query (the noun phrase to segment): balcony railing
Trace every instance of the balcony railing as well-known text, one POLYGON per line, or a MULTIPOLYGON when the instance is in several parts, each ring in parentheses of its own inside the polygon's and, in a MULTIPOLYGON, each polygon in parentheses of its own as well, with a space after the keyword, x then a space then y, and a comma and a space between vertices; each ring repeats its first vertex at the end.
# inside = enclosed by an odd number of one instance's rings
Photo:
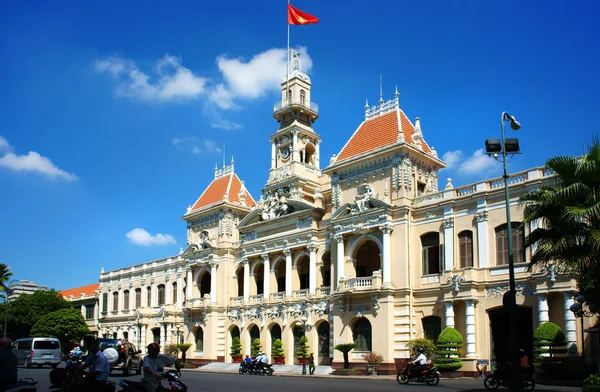
POLYGON ((241 297, 235 297, 231 298, 231 304, 234 305, 242 305, 243 303, 243 296, 239 296, 241 297))
POLYGON ((291 100, 285 100, 279 101, 274 104, 274 114, 285 109, 292 106, 300 106, 305 108, 315 113, 318 113, 318 106, 316 103, 305 100, 298 100, 295 99, 291 100))
POLYGON ((301 290, 297 290, 293 292, 294 299, 295 298, 304 298, 308 297, 309 291, 309 289, 303 289, 301 290))
POLYGON ((253 303, 259 303, 263 302, 263 295, 261 294, 257 295, 250 296, 250 302, 253 303))
POLYGON ((329 287, 319 287, 321 288, 317 288, 317 295, 320 296, 330 296, 331 292, 331 288, 329 287))
POLYGON ((205 297, 203 298, 192 298, 188 300, 186 304, 188 308, 201 308, 209 305, 210 303, 210 297, 205 297))
POLYGON ((285 300, 285 292, 276 292, 278 293, 274 293, 270 294, 270 299, 276 301, 280 301, 285 300))

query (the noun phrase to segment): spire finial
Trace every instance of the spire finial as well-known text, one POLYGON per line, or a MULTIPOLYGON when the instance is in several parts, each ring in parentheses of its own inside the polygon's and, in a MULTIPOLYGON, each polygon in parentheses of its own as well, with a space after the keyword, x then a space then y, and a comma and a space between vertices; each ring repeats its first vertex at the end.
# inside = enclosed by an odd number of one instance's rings
POLYGON ((395 95, 396 99, 399 95, 398 88, 396 84, 395 95))
POLYGON ((382 85, 382 74, 380 74, 380 98, 379 102, 381 103, 383 102, 382 85))
POLYGON ((368 97, 366 100, 365 109, 368 109, 369 108, 368 99, 368 97))
POLYGON ((222 166, 224 169, 225 165, 225 145, 223 145, 223 157, 222 166))

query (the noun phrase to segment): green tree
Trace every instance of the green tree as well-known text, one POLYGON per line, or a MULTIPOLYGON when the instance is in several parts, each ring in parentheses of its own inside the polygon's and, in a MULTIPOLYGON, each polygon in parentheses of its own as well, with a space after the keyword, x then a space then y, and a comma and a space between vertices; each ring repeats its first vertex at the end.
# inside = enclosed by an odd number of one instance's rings
POLYGON ((339 351, 342 352, 344 361, 344 369, 348 369, 350 368, 349 361, 349 355, 348 353, 355 348, 356 348, 356 344, 354 343, 345 343, 341 344, 337 344, 334 348, 334 349, 339 351))
POLYGON ((299 340, 298 344, 296 348, 296 354, 297 358, 307 358, 308 356, 308 351, 310 347, 308 344, 308 339, 306 336, 302 336, 299 340))
POLYGON ((425 338, 419 338, 408 341, 406 345, 407 349, 408 347, 412 358, 416 358, 418 355, 418 351, 417 353, 418 348, 422 348, 425 354, 428 358, 435 354, 437 350, 436 346, 432 340, 425 338))
POLYGON ((37 336, 56 337, 63 341, 70 341, 68 340, 78 341, 82 340, 85 335, 90 332, 85 320, 81 312, 72 308, 66 308, 45 315, 36 322, 31 329, 31 336, 37 336))
POLYGON ((37 321, 46 315, 61 309, 72 308, 72 305, 66 300, 55 290, 38 290, 31 294, 23 294, 13 300, 9 304, 9 331, 15 331, 16 338, 27 337, 31 335, 31 329, 37 321))
POLYGON ((544 322, 538 327, 534 333, 534 344, 536 356, 534 360, 534 366, 539 367, 546 371, 553 372, 566 368, 566 359, 563 355, 567 352, 566 345, 566 338, 562 329, 554 323, 550 322, 544 322))
POLYGON ((273 342, 272 353, 272 357, 285 357, 285 352, 283 348, 283 344, 281 340, 282 339, 277 339, 273 342))
POLYGON ((438 357, 434 360, 434 362, 440 371, 456 371, 462 367, 461 353, 460 349, 463 345, 463 341, 462 337, 458 331, 452 327, 448 327, 442 331, 439 336, 436 344, 438 357))
POLYGON ((261 342, 259 338, 255 338, 252 343, 251 349, 251 353, 252 357, 256 357, 257 356, 260 351, 261 353, 262 346, 261 342))
POLYGON ((239 336, 235 336, 234 338, 233 336, 232 343, 230 349, 230 354, 232 357, 235 356, 240 356, 241 354, 242 348, 241 341, 239 336))
POLYGON ((583 157, 558 156, 548 159, 545 165, 555 173, 555 183, 528 192, 519 199, 524 206, 524 224, 540 220, 542 224, 527 236, 524 244, 526 248, 536 245, 536 249, 531 258, 530 267, 555 263, 566 272, 579 279, 580 287, 588 299, 597 302, 600 298, 597 290, 593 290, 600 282, 600 142, 596 134, 583 157))

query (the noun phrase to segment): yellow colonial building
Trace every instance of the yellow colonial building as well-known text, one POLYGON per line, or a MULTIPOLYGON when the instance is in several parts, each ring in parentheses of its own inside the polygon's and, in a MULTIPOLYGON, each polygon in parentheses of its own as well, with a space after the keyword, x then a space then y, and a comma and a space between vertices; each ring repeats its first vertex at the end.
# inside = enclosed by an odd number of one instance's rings
MULTIPOLYGON (((270 354, 274 338, 282 339, 286 364, 298 363, 293 352, 304 331, 320 365, 341 366, 342 354, 332 348, 339 343, 356 342, 357 348, 351 352, 350 361, 363 364, 362 355, 370 350, 382 354, 385 360, 379 373, 394 372, 396 361, 408 357, 407 341, 422 337, 437 338, 441 330, 451 325, 463 335, 464 371, 476 371, 476 359, 502 360, 508 355, 508 318, 502 308, 502 296, 508 289, 508 261, 504 179, 497 178, 455 188, 450 179, 441 181, 437 172, 446 166, 426 140, 418 117, 412 121, 399 105, 398 92, 393 99, 364 107, 365 117, 355 130, 340 130, 340 152, 327 161, 320 158, 321 137, 311 127, 319 116, 318 106, 311 100, 311 80, 295 63, 292 72, 281 81, 282 100, 275 105, 273 116, 280 126, 271 136, 271 168, 261 196, 253 199, 231 164, 215 170, 214 179, 182 216, 187 225, 187 245, 178 255, 100 273, 98 335, 127 338, 141 347, 155 340, 163 346, 180 341, 193 344, 186 357, 198 363, 217 361, 232 362, 229 352, 233 337, 240 336, 245 354, 250 352, 251 341, 260 337, 264 351, 270 354), (297 322, 306 320, 306 332, 297 322)), ((569 307, 574 301, 575 282, 551 266, 543 270, 527 271, 531 251, 521 252, 524 238, 534 227, 521 224, 523 209, 518 204, 519 196, 552 180, 552 173, 543 168, 532 168, 509 177, 518 310, 521 334, 519 346, 532 352, 532 333, 541 322, 553 321, 565 330, 570 351, 577 351, 577 325, 569 307)))

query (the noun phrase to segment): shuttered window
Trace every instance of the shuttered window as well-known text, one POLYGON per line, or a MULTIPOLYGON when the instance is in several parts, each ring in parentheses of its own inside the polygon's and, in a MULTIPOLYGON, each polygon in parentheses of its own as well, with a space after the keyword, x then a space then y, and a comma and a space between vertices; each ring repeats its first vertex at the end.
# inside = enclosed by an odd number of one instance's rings
POLYGON ((464 231, 458 234, 459 250, 459 268, 473 267, 473 235, 472 231, 464 231))
MULTIPOLYGON (((512 222, 511 225, 512 242, 513 252, 513 259, 514 263, 525 263, 525 251, 523 247, 524 241, 524 231, 522 223, 518 222, 512 222)), ((504 224, 495 228, 496 243, 496 265, 508 265, 508 234, 507 225, 504 224)))
POLYGON ((439 242, 439 233, 432 232, 421 236, 422 248, 423 275, 440 273, 440 256, 441 248, 439 242))

